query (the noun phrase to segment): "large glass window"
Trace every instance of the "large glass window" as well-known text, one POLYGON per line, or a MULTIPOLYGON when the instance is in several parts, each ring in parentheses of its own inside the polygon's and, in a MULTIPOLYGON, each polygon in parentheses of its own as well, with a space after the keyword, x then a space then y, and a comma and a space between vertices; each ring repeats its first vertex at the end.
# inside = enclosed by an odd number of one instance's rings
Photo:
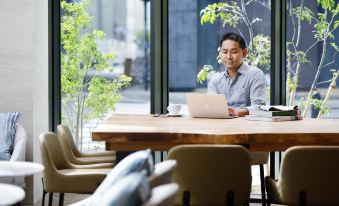
POLYGON ((90 133, 102 119, 114 113, 150 113, 150 65, 149 61, 150 47, 150 4, 148 0, 95 0, 67 1, 61 1, 61 91, 62 95, 61 104, 62 123, 69 125, 78 146, 83 150, 91 150, 105 147, 103 143, 91 142, 90 133))
POLYGON ((287 97, 287 104, 291 105, 298 104, 304 107, 303 113, 304 117, 320 118, 339 118, 339 111, 338 102, 339 98, 337 89, 335 90, 338 80, 339 56, 337 55, 339 43, 338 37, 339 35, 338 23, 339 19, 338 14, 339 10, 338 1, 323 1, 287 0, 287 27, 286 46, 287 86, 286 91, 287 97))
MULTIPOLYGON (((222 35, 228 32, 236 32, 242 35, 245 39, 249 49, 249 54, 246 59, 246 63, 261 69, 266 75, 268 85, 270 80, 271 18, 270 1, 266 0, 258 1, 229 0, 225 1, 197 0, 187 0, 183 1, 179 4, 174 0, 169 0, 169 94, 169 103, 185 104, 185 93, 190 92, 200 92, 205 93, 207 90, 207 83, 213 75, 212 72, 207 72, 207 78, 201 82, 197 81, 197 76, 204 68, 208 70, 219 72, 225 69, 223 65, 218 63, 218 53, 219 41, 222 35), (210 65, 207 67, 203 66, 210 65)), ((269 94, 267 97, 267 103, 269 103, 269 94)))
MULTIPOLYGON (((247 61, 250 65, 260 68, 265 73, 268 85, 270 82, 270 73, 273 78, 286 82, 280 73, 281 63, 271 66, 271 58, 275 61, 281 60, 279 51, 285 50, 277 34, 286 33, 286 69, 287 73, 286 102, 290 105, 296 104, 305 105, 306 117, 317 117, 317 109, 322 110, 320 118, 335 118, 339 117, 338 93, 335 89, 338 75, 339 60, 338 54, 338 1, 294 0, 272 1, 273 6, 285 2, 287 10, 286 17, 287 28, 276 24, 274 28, 274 39, 271 38, 271 11, 277 12, 280 6, 272 8, 270 0, 247 1, 243 0, 183 0, 179 2, 175 0, 167 0, 152 1, 153 15, 152 36, 150 32, 150 2, 146 0, 61 0, 61 42, 55 41, 52 46, 55 52, 60 48, 60 52, 54 53, 49 61, 55 61, 54 57, 61 53, 61 68, 58 63, 51 62, 51 70, 61 70, 61 122, 70 126, 78 145, 87 151, 104 145, 90 142, 90 132, 101 119, 113 113, 150 113, 150 82, 154 83, 154 103, 156 112, 164 112, 167 102, 185 104, 185 92, 198 92, 205 93, 211 73, 200 83, 196 80, 200 70, 213 68, 215 72, 225 70, 224 66, 218 63, 218 45, 221 35, 227 32, 234 31, 243 35, 250 50, 247 61), (150 35, 154 41, 155 58, 150 63, 150 35), (150 76, 150 66, 152 62, 154 75, 154 80, 150 76), (270 49, 271 41, 276 42, 274 51, 270 49), (167 76, 169 92, 167 94, 167 76)), ((272 102, 278 104, 282 102, 278 90, 284 91, 281 81, 272 81, 272 102)), ((273 15, 275 22, 285 23, 284 12, 277 16, 273 15)), ((54 117, 56 124, 60 122, 57 110, 54 117)), ((51 32, 52 40, 59 37, 51 32)), ((54 92, 59 89, 59 84, 55 83, 56 88, 54 92)), ((271 99, 267 94, 267 105, 271 99)), ((270 94, 268 86, 266 93, 270 94)), ((53 106, 58 107, 57 103, 53 106)))
MULTIPOLYGON (((207 72, 207 78, 200 83, 197 80, 197 76, 204 68, 208 70, 211 69, 216 72, 224 71, 225 67, 218 63, 218 53, 219 41, 222 35, 228 32, 236 32, 242 35, 245 39, 249 50, 249 54, 245 60, 248 64, 261 69, 265 74, 268 85, 270 84, 271 32, 271 6, 269 0, 254 1, 234 0, 219 1, 203 0, 184 0, 179 3, 175 0, 169 0, 168 10, 169 24, 169 66, 168 70, 169 90, 169 103, 184 104, 183 113, 187 113, 185 94, 189 92, 207 93, 207 83, 214 74, 211 72, 207 72), (204 65, 210 65, 205 68, 204 65)), ((254 193, 260 193, 260 189, 259 168, 254 168, 253 172, 254 176, 253 188, 254 193)), ((269 96, 267 94, 266 102, 269 104, 269 96)), ((269 86, 267 90, 269 95, 269 86)))

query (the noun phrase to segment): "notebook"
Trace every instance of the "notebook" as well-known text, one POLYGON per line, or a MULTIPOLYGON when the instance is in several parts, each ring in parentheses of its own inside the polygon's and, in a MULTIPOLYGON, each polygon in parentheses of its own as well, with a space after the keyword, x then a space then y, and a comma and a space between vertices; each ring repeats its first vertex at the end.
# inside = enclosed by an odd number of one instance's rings
POLYGON ((228 110, 227 102, 226 97, 222 94, 206 94, 192 93, 188 93, 190 94, 186 94, 186 101, 188 106, 188 110, 191 117, 208 118, 233 118, 236 116, 230 116, 228 110))

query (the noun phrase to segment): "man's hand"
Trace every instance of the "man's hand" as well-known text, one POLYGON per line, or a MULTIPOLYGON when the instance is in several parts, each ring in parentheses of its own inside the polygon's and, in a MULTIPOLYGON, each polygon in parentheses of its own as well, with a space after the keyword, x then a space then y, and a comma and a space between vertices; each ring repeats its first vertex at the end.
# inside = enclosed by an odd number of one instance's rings
POLYGON ((235 109, 231 107, 228 107, 228 109, 230 116, 237 116, 242 117, 249 114, 248 108, 247 110, 246 108, 240 109, 235 109))

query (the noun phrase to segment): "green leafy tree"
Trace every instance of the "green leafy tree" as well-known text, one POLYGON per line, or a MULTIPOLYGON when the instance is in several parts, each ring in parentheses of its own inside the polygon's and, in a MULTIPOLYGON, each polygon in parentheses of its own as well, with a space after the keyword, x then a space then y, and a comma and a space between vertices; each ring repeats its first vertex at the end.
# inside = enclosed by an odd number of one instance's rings
POLYGON ((110 65, 115 56, 114 52, 104 54, 100 52, 97 45, 97 41, 105 37, 105 32, 92 29, 92 16, 86 10, 91 0, 84 0, 84 1, 73 3, 61 2, 61 7, 63 14, 61 18, 61 64, 62 70, 61 77, 63 122, 69 125, 76 139, 76 143, 79 144, 82 142, 83 132, 83 126, 91 120, 95 120, 99 121, 103 119, 108 112, 115 109, 115 103, 122 98, 119 90, 129 85, 131 78, 124 75, 119 75, 116 79, 110 80, 97 76, 90 78, 88 75, 90 71, 99 72, 104 70, 112 72, 113 68, 110 65))
MULTIPOLYGON (((311 103, 320 108, 319 115, 326 113, 327 110, 326 103, 331 93, 335 86, 335 81, 338 77, 338 73, 335 69, 333 73, 333 78, 329 80, 330 85, 324 101, 313 100, 312 97, 319 84, 318 80, 322 69, 334 63, 334 59, 336 54, 339 50, 338 46, 335 41, 333 33, 339 25, 339 20, 335 20, 339 10, 339 5, 333 0, 317 0, 318 5, 324 10, 315 14, 308 8, 304 4, 304 0, 301 0, 299 5, 296 6, 296 1, 288 0, 288 12, 292 22, 293 32, 291 40, 287 41, 287 51, 286 55, 287 69, 286 94, 288 105, 294 105, 296 92, 301 66, 303 64, 309 63, 308 57, 309 53, 313 47, 321 45, 322 50, 320 60, 310 91, 306 98, 301 98, 304 102, 299 104, 305 105, 303 115, 305 118, 308 107, 311 103), (309 48, 302 50, 300 47, 300 39, 302 35, 302 23, 305 22, 314 26, 314 41, 309 48), (325 62, 325 58, 328 53, 328 45, 334 48, 333 60, 330 62, 325 62)), ((206 6, 201 12, 201 24, 208 23, 212 24, 219 18, 222 22, 223 26, 228 25, 235 28, 241 23, 245 24, 248 29, 249 37, 250 35, 249 53, 246 60, 250 65, 261 68, 264 72, 268 72, 270 67, 270 41, 269 37, 259 34, 255 35, 253 31, 253 25, 263 20, 255 17, 250 18, 246 11, 246 7, 254 3, 260 4, 268 9, 262 2, 251 0, 245 3, 244 0, 238 1, 227 1, 230 3, 216 3, 206 6)), ((206 80, 207 75, 212 68, 204 66, 197 78, 200 83, 206 80)), ((242 32, 238 29, 240 34, 242 32)))
POLYGON ((327 107, 327 103, 330 96, 334 89, 335 91, 336 87, 336 82, 338 78, 339 74, 339 70, 333 70, 332 73, 332 77, 330 81, 331 82, 326 94, 325 98, 324 99, 321 103, 319 108, 319 112, 317 118, 318 119, 319 119, 321 115, 328 113, 329 113, 329 108, 327 107))
MULTIPOLYGON (((209 23, 213 24, 219 18, 223 26, 227 25, 236 28, 240 24, 244 24, 248 30, 249 38, 246 42, 249 42, 248 48, 249 52, 247 58, 244 60, 250 65, 261 68, 265 73, 269 73, 270 63, 270 37, 262 34, 256 34, 254 30, 254 25, 262 22, 262 19, 255 17, 250 17, 246 9, 254 4, 259 4, 264 7, 262 8, 269 9, 267 6, 259 1, 254 1, 252 0, 245 3, 245 0, 240 0, 239 3, 236 1, 222 2, 210 4, 200 11, 201 18, 200 21, 201 24, 209 23)), ((242 34, 242 30, 238 29, 238 33, 242 34)))
MULTIPOLYGON (((333 33, 339 25, 339 20, 335 20, 335 19, 339 12, 339 4, 332 0, 316 0, 323 10, 323 12, 318 12, 316 16, 311 16, 311 18, 315 20, 314 29, 315 27, 314 34, 315 41, 314 45, 322 44, 322 51, 320 59, 314 79, 306 100, 306 104, 304 109, 303 116, 305 117, 307 113, 308 107, 311 103, 312 97, 314 92, 318 86, 318 82, 320 74, 323 68, 333 63, 334 62, 330 62, 326 63, 325 60, 326 55, 328 55, 327 51, 328 49, 327 47, 328 43, 335 49, 335 53, 339 51, 337 46, 335 42, 333 33)), ((307 54, 309 49, 304 52, 307 54)), ((320 113, 324 113, 321 111, 320 109, 320 113)))
MULTIPOLYGON (((317 66, 317 71, 307 97, 301 99, 305 100, 303 116, 305 117, 307 113, 308 107, 311 103, 316 108, 320 109, 319 115, 320 115, 325 113, 325 107, 320 100, 312 99, 313 94, 316 90, 319 84, 318 80, 321 72, 324 68, 334 63, 334 61, 325 63, 325 58, 328 53, 328 44, 334 48, 333 59, 339 50, 334 40, 333 33, 339 23, 335 18, 338 14, 339 8, 333 0, 317 0, 317 2, 323 10, 323 12, 319 12, 315 14, 308 8, 305 5, 305 1, 301 0, 297 6, 295 1, 289 0, 288 3, 288 9, 293 28, 293 34, 291 39, 287 43, 287 82, 286 87, 287 101, 289 105, 295 105, 295 96, 298 85, 298 80, 300 73, 301 65, 309 63, 308 57, 311 50, 313 48, 320 45, 322 50, 319 64, 317 66), (314 41, 307 49, 301 50, 300 45, 300 39, 302 35, 302 23, 305 22, 314 27, 314 41), (323 105, 322 108, 318 105, 323 105)), ((327 93, 325 103, 326 103, 330 93, 327 93)), ((331 82, 332 80, 327 81, 331 82)), ((333 87, 333 85, 329 87, 333 87)))

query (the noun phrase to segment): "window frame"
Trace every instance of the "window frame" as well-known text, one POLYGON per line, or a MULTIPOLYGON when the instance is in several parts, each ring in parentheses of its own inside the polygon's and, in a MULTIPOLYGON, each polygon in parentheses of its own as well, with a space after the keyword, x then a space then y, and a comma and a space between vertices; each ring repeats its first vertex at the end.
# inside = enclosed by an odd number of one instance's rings
POLYGON ((60 22, 61 24, 60 17, 60 0, 49 0, 48 3, 48 64, 48 70, 49 86, 48 90, 49 98, 49 130, 55 132, 57 127, 57 125, 61 123, 61 70, 60 47, 60 22))
MULTIPOLYGON (((151 0, 151 90, 151 113, 166 113, 169 99, 168 70, 168 0, 151 0)), ((271 89, 270 93, 271 97, 271 104, 279 104, 284 105, 286 102, 286 37, 286 0, 271 0, 271 49, 272 53, 271 60, 271 89)), ((48 47, 49 57, 48 61, 49 77, 49 130, 55 132, 57 125, 61 123, 61 81, 60 44, 60 0, 48 0, 48 20, 49 24, 48 29, 49 34, 48 41, 48 47)), ((270 176, 275 177, 278 166, 275 153, 271 152, 270 164, 275 166, 270 168, 270 176)))

